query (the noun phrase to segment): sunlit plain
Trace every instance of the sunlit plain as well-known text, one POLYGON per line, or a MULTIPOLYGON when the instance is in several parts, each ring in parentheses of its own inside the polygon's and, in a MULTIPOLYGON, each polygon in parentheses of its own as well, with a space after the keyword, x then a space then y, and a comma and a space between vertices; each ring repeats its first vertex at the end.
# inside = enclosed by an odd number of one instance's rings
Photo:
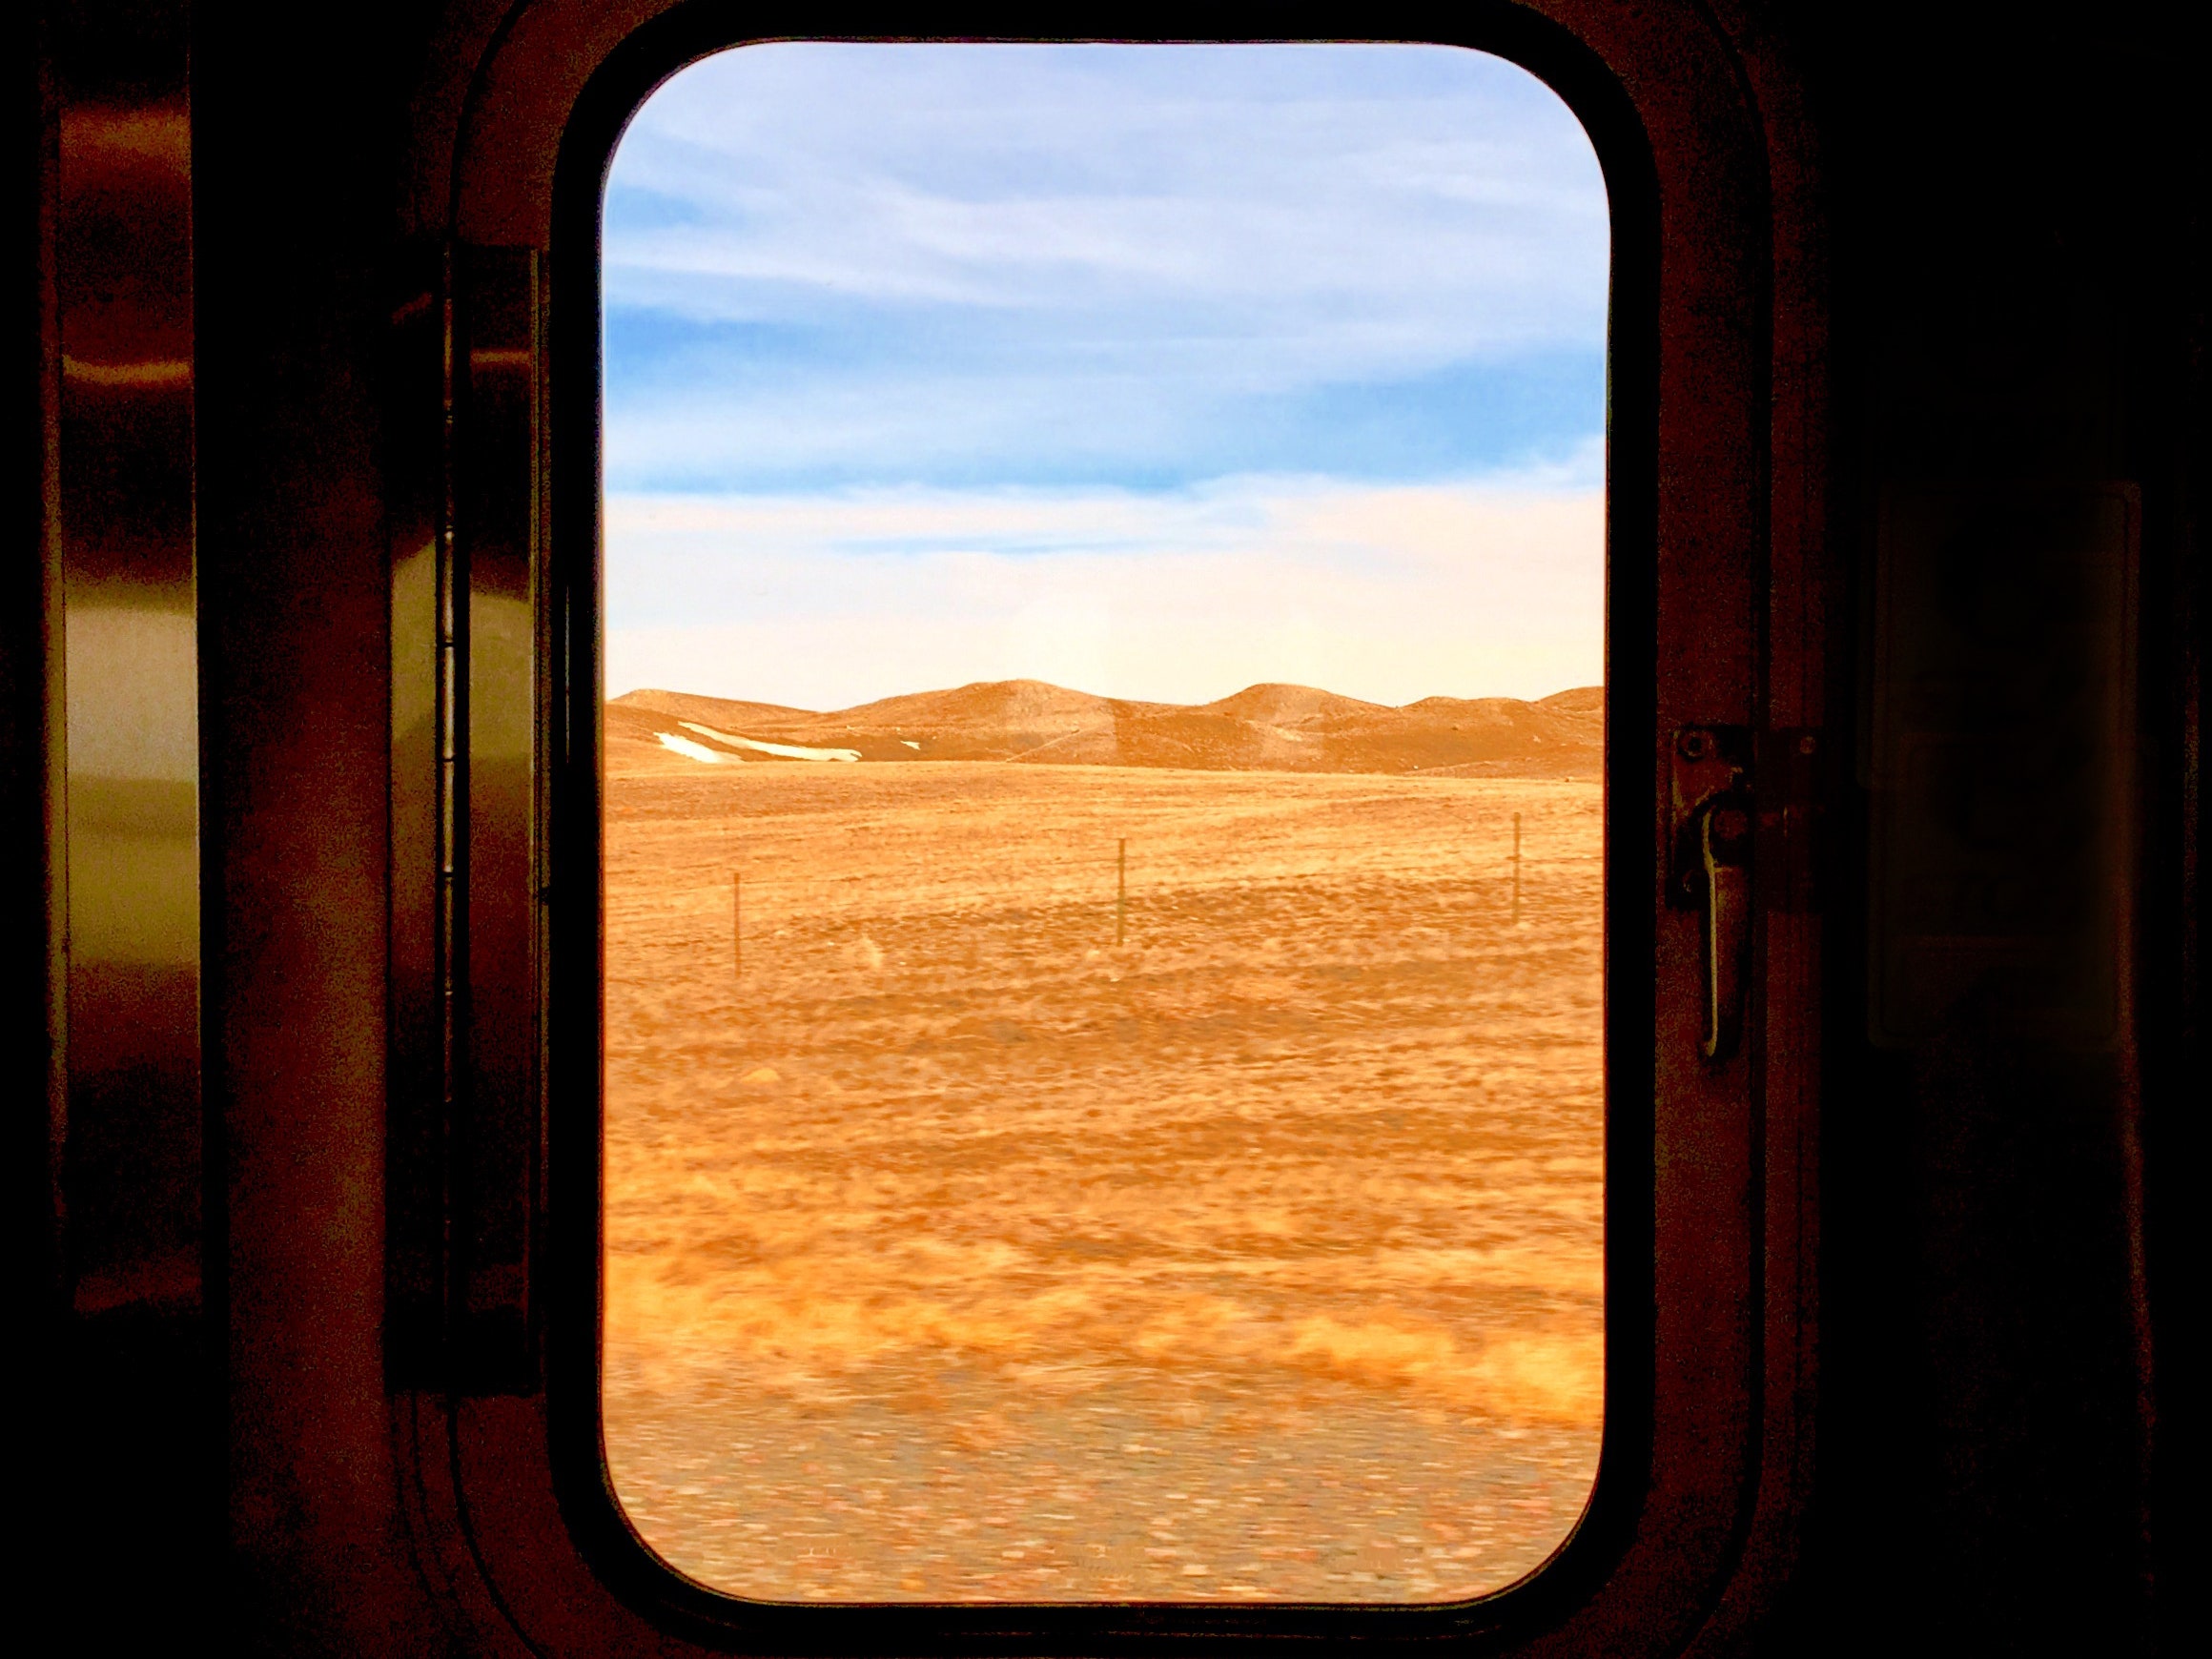
POLYGON ((772 1600, 1446 1600, 1496 1588, 1534 1567, 1569 1531, 1592 1482, 1602 1418, 1600 788, 1594 778, 1307 774, 968 762, 703 765, 645 740, 611 733, 608 813, 606 1440, 617 1490, 645 1541, 680 1569, 723 1590, 772 1600))
POLYGON ((1411 44, 1089 45, 795 41, 717 52, 670 77, 636 113, 610 166, 604 210, 605 1261, 604 1423, 616 1494, 648 1547, 716 1590, 796 1602, 1449 1601, 1507 1586, 1562 1546, 1590 1491, 1604 1415, 1601 793, 1608 199, 1587 134, 1549 87, 1497 56, 1411 44))

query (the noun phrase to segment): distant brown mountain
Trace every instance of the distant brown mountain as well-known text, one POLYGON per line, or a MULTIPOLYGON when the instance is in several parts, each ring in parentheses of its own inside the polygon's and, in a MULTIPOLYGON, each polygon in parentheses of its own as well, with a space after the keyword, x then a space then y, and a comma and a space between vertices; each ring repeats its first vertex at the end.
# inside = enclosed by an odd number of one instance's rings
POLYGON ((1397 708, 1295 685, 1260 684, 1205 706, 1183 706, 1103 698, 1035 681, 1015 680, 904 695, 829 713, 654 689, 633 691, 605 706, 607 760, 617 769, 723 763, 793 764, 807 760, 881 762, 973 760, 1238 770, 1522 776, 1595 776, 1603 754, 1603 688, 1575 688, 1537 701, 1432 697, 1397 708))

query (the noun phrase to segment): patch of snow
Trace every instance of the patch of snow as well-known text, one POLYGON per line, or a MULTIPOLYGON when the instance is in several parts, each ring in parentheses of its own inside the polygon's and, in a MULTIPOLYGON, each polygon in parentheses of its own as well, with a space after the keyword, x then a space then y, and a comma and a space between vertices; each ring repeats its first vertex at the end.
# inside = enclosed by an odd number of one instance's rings
POLYGON ((900 740, 903 745, 918 752, 921 748, 921 743, 913 740, 900 740))
POLYGON ((670 750, 700 762, 710 764, 738 763, 738 757, 712 749, 692 740, 669 732, 660 732, 655 734, 661 744, 670 750))
POLYGON ((858 749, 812 748, 770 743, 744 738, 698 723, 679 721, 687 729, 731 747, 788 759, 825 762, 859 762, 862 757, 858 749))

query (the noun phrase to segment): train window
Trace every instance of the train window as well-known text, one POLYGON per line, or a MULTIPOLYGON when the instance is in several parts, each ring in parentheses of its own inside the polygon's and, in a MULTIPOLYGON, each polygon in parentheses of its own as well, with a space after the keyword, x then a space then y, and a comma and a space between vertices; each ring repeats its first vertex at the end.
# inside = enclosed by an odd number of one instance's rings
POLYGON ((785 43, 706 56, 652 93, 615 151, 604 209, 604 1436, 612 1487, 640 1538, 693 1582, 771 1603, 1453 1602, 1501 1589, 1557 1550, 1590 1495, 1604 1421, 1605 475, 1608 201, 1589 137, 1545 83, 1501 58, 1452 47, 785 43))

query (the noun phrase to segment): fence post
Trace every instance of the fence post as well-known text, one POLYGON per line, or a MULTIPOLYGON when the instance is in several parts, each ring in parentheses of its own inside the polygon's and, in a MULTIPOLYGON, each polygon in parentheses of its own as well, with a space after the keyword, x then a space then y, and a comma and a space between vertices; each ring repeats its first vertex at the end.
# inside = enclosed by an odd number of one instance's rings
POLYGON ((1512 816, 1512 883, 1511 918, 1513 926, 1518 927, 1521 921, 1522 892, 1521 813, 1515 812, 1512 816))
POLYGON ((1117 948, 1125 943, 1126 930, 1126 838, 1120 838, 1117 843, 1116 943, 1117 948))

